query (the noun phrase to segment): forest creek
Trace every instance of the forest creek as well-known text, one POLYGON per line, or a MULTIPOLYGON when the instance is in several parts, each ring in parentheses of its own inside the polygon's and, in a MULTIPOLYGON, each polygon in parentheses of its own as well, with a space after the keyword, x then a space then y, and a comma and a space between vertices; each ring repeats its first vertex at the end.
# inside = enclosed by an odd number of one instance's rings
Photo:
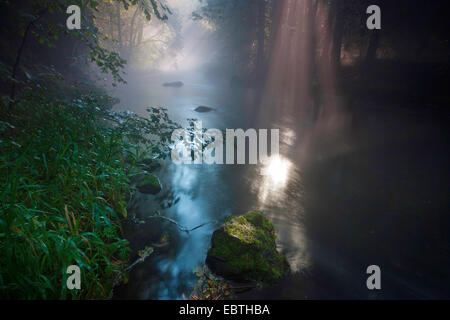
POLYGON ((371 1, 361 0, 137 0, 22 0, 1 2, 0 111, 0 298, 5 299, 214 300, 255 299, 449 299, 450 260, 449 171, 448 26, 444 0, 416 6, 405 0, 375 1, 382 11, 382 29, 368 30, 366 22, 371 1), (203 135, 207 129, 279 130, 279 154, 262 163, 177 163, 170 156, 176 145, 171 134, 180 127, 187 130, 189 153, 204 149, 209 142, 203 135), (372 265, 382 266, 383 290, 368 290, 366 268, 372 265), (69 265, 81 269, 81 289, 66 287, 69 265), (69 5, 81 7, 81 28, 68 29, 69 5), (198 120, 203 128, 198 132, 193 130, 198 120))

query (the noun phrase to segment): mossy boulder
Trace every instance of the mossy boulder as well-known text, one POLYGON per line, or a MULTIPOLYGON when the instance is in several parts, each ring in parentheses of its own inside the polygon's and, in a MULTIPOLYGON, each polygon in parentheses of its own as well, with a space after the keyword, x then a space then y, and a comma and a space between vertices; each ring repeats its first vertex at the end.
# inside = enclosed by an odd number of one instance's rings
POLYGON ((228 218, 222 226, 213 233, 211 243, 211 247, 207 254, 206 263, 213 272, 228 279, 239 281, 256 281, 269 284, 274 283, 281 279, 289 268, 285 257, 280 253, 276 249, 274 225, 266 218, 262 212, 252 211, 240 216, 232 216, 228 218))
POLYGON ((156 194, 160 192, 162 188, 159 179, 154 175, 150 173, 147 173, 142 177, 137 185, 137 189, 142 193, 147 194, 156 194))

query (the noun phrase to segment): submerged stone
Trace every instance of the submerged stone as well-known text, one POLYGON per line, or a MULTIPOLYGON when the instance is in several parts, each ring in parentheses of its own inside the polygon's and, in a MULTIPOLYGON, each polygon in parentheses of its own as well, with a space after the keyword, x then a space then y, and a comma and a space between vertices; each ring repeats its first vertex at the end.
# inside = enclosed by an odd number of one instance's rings
POLYGON ((163 86, 166 87, 181 87, 185 84, 184 83, 180 81, 176 81, 174 82, 169 82, 163 83, 163 86))
POLYGON ((210 112, 215 110, 215 109, 210 107, 204 106, 200 106, 193 110, 200 113, 210 112))
POLYGON ((282 278, 289 268, 286 260, 284 256, 276 250, 276 245, 275 241, 276 237, 273 223, 268 220, 262 212, 252 211, 240 216, 230 216, 220 228, 214 231, 211 242, 211 246, 207 254, 206 263, 212 272, 229 279, 239 281, 257 281, 265 283, 274 283, 282 278))
POLYGON ((160 192, 162 188, 158 178, 154 175, 150 173, 148 173, 143 177, 137 185, 139 192, 146 194, 156 194, 160 192))

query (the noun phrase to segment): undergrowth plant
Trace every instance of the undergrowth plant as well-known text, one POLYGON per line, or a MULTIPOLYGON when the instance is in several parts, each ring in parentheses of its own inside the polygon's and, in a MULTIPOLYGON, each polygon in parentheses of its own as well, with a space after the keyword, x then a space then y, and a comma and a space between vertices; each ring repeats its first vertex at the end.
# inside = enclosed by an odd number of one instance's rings
POLYGON ((76 92, 69 98, 51 96, 48 88, 41 84, 27 87, 11 111, 4 102, 1 107, 0 128, 0 298, 16 299, 102 299, 110 297, 114 278, 123 272, 128 262, 128 243, 122 236, 121 219, 127 218, 127 204, 125 200, 130 198, 130 172, 137 172, 131 170, 143 157, 162 158, 169 153, 168 143, 172 130, 178 126, 169 119, 164 108, 149 108, 149 117, 144 118, 130 112, 116 113, 104 107, 108 97, 97 92, 76 92), (81 270, 81 290, 67 290, 66 283, 68 265, 77 264, 81 270))

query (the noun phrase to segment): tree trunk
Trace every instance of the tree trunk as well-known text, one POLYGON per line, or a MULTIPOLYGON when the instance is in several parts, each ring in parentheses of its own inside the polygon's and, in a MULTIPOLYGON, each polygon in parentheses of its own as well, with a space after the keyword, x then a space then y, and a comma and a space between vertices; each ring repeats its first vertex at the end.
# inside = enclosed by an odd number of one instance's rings
POLYGON ((129 51, 130 57, 132 54, 134 42, 133 40, 134 38, 134 28, 135 22, 137 15, 140 10, 140 6, 138 5, 132 17, 130 29, 129 44, 129 51))
POLYGON ((340 67, 342 42, 344 33, 344 23, 342 7, 336 4, 335 12, 333 36, 332 60, 333 65, 336 69, 340 67))
POLYGON ((29 32, 35 23, 39 21, 42 17, 48 10, 49 9, 45 8, 31 21, 30 21, 25 30, 22 39, 21 44, 18 50, 11 77, 13 81, 12 80, 12 85, 10 95, 10 100, 9 107, 11 110, 13 103, 13 99, 15 98, 16 88, 16 82, 15 82, 20 63, 21 58, 27 37, 29 33, 29 32))
POLYGON ((116 5, 116 16, 118 28, 118 39, 119 45, 121 48, 123 44, 122 41, 122 36, 121 19, 120 6, 121 6, 120 2, 117 2, 116 5))
POLYGON ((114 25, 113 12, 111 12, 113 11, 109 12, 109 30, 111 38, 112 39, 114 39, 114 25))
POLYGON ((143 38, 143 34, 144 24, 141 18, 138 28, 139 28, 139 29, 138 33, 136 46, 139 46, 142 42, 143 38))
POLYGON ((364 63, 364 72, 369 71, 373 64, 376 58, 376 53, 379 46, 380 38, 381 33, 380 30, 372 30, 371 33, 364 63))
POLYGON ((317 13, 318 9, 318 0, 309 0, 308 4, 310 9, 309 16, 310 14, 309 24, 308 28, 310 33, 309 43, 310 47, 309 52, 309 57, 311 63, 310 83, 312 87, 314 83, 318 82, 316 54, 317 54, 317 38, 315 30, 317 13))

